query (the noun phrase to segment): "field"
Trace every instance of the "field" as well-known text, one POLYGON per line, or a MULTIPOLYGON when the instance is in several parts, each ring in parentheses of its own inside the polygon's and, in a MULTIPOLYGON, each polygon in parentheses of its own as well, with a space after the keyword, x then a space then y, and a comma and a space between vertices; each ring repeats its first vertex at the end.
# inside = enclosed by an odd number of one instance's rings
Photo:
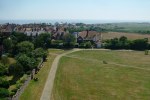
POLYGON ((64 51, 65 50, 51 49, 53 50, 49 50, 49 54, 46 62, 43 63, 43 67, 36 76, 37 77, 40 79, 36 82, 32 80, 31 81, 27 87, 22 95, 21 94, 20 100, 40 100, 41 94, 42 96, 43 89, 45 85, 45 83, 47 79, 51 66, 52 63, 57 54, 63 53, 64 51))
POLYGON ((130 40, 140 39, 147 38, 150 40, 150 34, 144 34, 132 33, 118 32, 108 32, 106 33, 102 33, 103 39, 103 40, 110 39, 117 37, 118 38, 122 36, 125 36, 130 40))
POLYGON ((144 52, 140 51, 109 51, 111 50, 103 51, 94 51, 88 50, 90 51, 81 51, 70 54, 61 58, 57 73, 55 80, 54 88, 53 89, 52 100, 149 100, 150 98, 150 55, 144 55, 144 52))

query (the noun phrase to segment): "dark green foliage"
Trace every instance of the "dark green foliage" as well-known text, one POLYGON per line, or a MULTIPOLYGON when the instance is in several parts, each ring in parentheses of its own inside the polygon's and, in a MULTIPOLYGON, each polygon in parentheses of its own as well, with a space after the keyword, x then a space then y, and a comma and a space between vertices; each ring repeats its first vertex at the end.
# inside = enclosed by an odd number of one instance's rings
POLYGON ((11 52, 11 51, 13 47, 13 42, 11 38, 8 38, 3 40, 3 44, 5 52, 11 52))
POLYGON ((85 48, 91 48, 92 46, 91 42, 89 41, 85 43, 85 48))
POLYGON ((91 48, 92 46, 92 44, 89 40, 88 42, 84 42, 79 44, 79 48, 91 48))
POLYGON ((50 46, 51 42, 51 34, 49 33, 43 33, 39 35, 39 37, 38 35, 34 41, 35 47, 38 48, 38 47, 47 48, 50 46))
POLYGON ((9 81, 7 81, 0 77, 0 87, 3 88, 8 88, 9 86, 9 81))
POLYGON ((148 49, 148 39, 138 39, 131 41, 130 41, 125 37, 124 36, 122 37, 118 38, 120 39, 116 38, 109 40, 105 41, 105 48, 112 49, 128 49, 139 50, 143 50, 148 49))
POLYGON ((48 53, 48 51, 43 49, 44 48, 38 48, 34 50, 32 54, 32 57, 36 58, 35 59, 39 58, 43 58, 44 62, 45 61, 48 53))
POLYGON ((53 40, 55 41, 51 41, 51 47, 54 48, 63 48, 63 41, 61 40, 53 40))
POLYGON ((4 88, 0 88, 0 98, 8 97, 9 95, 9 91, 8 90, 4 88))
POLYGON ((2 64, 1 62, 0 64, 0 76, 2 76, 6 74, 7 73, 7 69, 8 67, 7 66, 2 64))
POLYGON ((9 60, 8 61, 8 56, 6 55, 2 55, 1 59, 1 63, 5 64, 4 65, 8 64, 9 60))
POLYGON ((16 58, 19 64, 20 63, 23 67, 24 72, 26 72, 33 69, 34 68, 36 68, 37 64, 36 60, 33 58, 31 58, 24 54, 20 54, 22 55, 18 55, 16 58))
POLYGON ((34 50, 34 44, 28 41, 24 41, 22 42, 17 44, 18 51, 19 53, 23 53, 28 54, 34 50))
POLYGON ((11 35, 12 39, 18 43, 24 41, 28 40, 27 39, 27 35, 23 33, 15 32, 14 31, 11 35))
POLYGON ((9 73, 10 74, 15 76, 19 76, 23 75, 24 71, 23 67, 18 61, 17 63, 10 65, 8 69, 9 73))
POLYGON ((148 39, 137 39, 133 41, 132 41, 130 45, 131 45, 131 49, 138 50, 143 50, 148 49, 148 39))
POLYGON ((76 40, 75 36, 69 33, 67 34, 63 37, 64 45, 65 48, 73 48, 75 46, 76 40))

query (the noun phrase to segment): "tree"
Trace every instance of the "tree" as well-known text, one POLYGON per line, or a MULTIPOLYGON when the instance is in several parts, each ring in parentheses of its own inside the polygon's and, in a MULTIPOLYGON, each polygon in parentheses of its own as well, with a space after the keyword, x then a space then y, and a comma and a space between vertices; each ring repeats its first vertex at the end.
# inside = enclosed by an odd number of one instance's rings
POLYGON ((85 43, 85 48, 91 48, 92 46, 91 42, 89 41, 85 43))
POLYGON ((20 54, 22 55, 18 55, 16 58, 19 64, 20 63, 23 67, 24 72, 26 72, 30 70, 32 70, 32 69, 37 67, 37 63, 35 59, 33 58, 28 57, 26 54, 20 54))
POLYGON ((63 46, 63 41, 61 40, 53 40, 55 41, 51 41, 51 47, 56 48, 62 48, 63 46))
POLYGON ((7 66, 6 66, 1 63, 0 64, 0 76, 2 76, 7 73, 7 66))
POLYGON ((10 35, 14 38, 12 39, 18 42, 17 43, 24 41, 28 40, 27 39, 27 35, 23 33, 16 32, 12 32, 12 35, 10 35))
POLYGON ((69 33, 67 34, 63 37, 64 45, 64 46, 68 48, 69 47, 70 48, 74 47, 75 43, 76 43, 76 39, 75 36, 69 33))
POLYGON ((43 33, 41 34, 35 39, 34 43, 36 48, 41 47, 46 48, 50 46, 51 40, 51 34, 49 33, 43 33))
POLYGON ((46 57, 48 52, 42 48, 38 48, 34 50, 33 53, 33 57, 35 58, 39 58, 40 57, 41 58, 46 57))
POLYGON ((28 53, 33 51, 34 49, 34 44, 28 41, 24 41, 22 42, 17 44, 17 46, 19 53, 23 53, 28 54, 28 53))
POLYGON ((8 90, 4 88, 0 88, 0 98, 4 98, 9 96, 9 91, 8 90))
POLYGON ((4 49, 6 52, 11 51, 13 46, 13 42, 12 39, 8 38, 6 39, 4 39, 3 42, 4 49))
POLYGON ((10 65, 8 69, 10 75, 19 76, 23 75, 24 71, 23 72, 23 67, 18 61, 17 63, 10 65))
POLYGON ((0 87, 5 88, 9 88, 9 81, 7 81, 7 80, 2 78, 1 76, 0 79, 0 87))
POLYGON ((1 60, 1 61, 4 65, 8 64, 9 60, 7 56, 8 55, 2 55, 1 60))
POLYGON ((148 39, 146 38, 144 39, 137 39, 133 41, 132 41, 131 45, 131 49, 138 50, 144 50, 148 49, 148 39))

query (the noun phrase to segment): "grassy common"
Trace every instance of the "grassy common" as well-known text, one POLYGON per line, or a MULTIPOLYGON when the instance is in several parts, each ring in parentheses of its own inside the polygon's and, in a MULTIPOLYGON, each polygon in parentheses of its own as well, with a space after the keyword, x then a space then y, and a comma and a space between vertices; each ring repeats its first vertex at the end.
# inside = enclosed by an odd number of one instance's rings
POLYGON ((40 79, 36 82, 32 80, 31 80, 29 84, 22 95, 21 94, 20 100, 40 100, 40 98, 42 94, 47 78, 51 67, 51 65, 53 61, 56 56, 57 55, 53 55, 53 53, 55 54, 59 54, 64 52, 64 50, 55 49, 51 49, 50 51, 49 49, 49 54, 47 58, 47 61, 43 63, 43 67, 36 76, 37 77, 40 79))
POLYGON ((149 100, 150 96, 150 55, 144 55, 144 52, 140 51, 92 51, 88 50, 90 51, 81 51, 73 53, 61 58, 59 66, 57 72, 54 85, 52 97, 53 100, 149 100))

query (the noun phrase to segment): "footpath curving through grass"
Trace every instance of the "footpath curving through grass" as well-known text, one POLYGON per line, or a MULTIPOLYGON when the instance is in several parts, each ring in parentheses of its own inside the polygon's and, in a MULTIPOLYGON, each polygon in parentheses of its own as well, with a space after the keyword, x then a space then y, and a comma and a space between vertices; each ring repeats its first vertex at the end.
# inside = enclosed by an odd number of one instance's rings
POLYGON ((94 51, 91 50, 87 51, 81 51, 73 53, 61 58, 59 66, 57 72, 54 85, 52 97, 52 100, 149 100, 150 98, 150 55, 144 55, 144 52, 136 51, 94 51), (131 67, 126 67, 128 66, 133 66, 131 67), (105 61, 106 63, 103 62, 105 61))
POLYGON ((46 81, 51 67, 51 65, 53 61, 57 54, 60 54, 64 52, 64 50, 54 49, 49 49, 49 54, 47 58, 47 61, 43 63, 43 67, 36 76, 37 77, 40 79, 36 82, 32 80, 31 81, 27 87, 22 95, 21 94, 20 100, 40 100, 40 98, 42 94, 45 84, 46 81))

